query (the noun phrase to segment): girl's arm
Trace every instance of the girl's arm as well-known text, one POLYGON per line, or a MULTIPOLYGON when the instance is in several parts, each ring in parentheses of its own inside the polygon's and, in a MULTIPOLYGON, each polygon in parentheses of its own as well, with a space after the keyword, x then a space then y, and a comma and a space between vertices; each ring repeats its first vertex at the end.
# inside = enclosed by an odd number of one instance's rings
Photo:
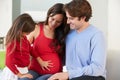
POLYGON ((31 79, 32 78, 34 77, 32 75, 28 73, 24 74, 22 74, 19 72, 18 74, 17 72, 17 76, 20 78, 22 78, 26 77, 31 79))

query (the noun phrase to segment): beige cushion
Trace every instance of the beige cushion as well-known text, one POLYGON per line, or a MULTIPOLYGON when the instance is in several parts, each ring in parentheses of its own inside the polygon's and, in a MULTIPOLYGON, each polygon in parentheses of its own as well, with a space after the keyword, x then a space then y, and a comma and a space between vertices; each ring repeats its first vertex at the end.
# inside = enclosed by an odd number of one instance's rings
POLYGON ((106 65, 107 69, 107 80, 120 80, 120 51, 109 51, 107 55, 107 67, 106 65))

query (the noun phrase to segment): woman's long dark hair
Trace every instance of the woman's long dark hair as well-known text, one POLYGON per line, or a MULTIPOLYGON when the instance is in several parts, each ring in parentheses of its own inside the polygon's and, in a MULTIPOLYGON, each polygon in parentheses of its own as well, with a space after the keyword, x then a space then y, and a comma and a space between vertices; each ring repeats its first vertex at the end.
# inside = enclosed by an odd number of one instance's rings
POLYGON ((54 32, 55 33, 54 36, 55 41, 52 43, 56 49, 58 53, 59 53, 62 57, 65 52, 65 40, 64 42, 65 38, 65 34, 66 35, 64 31, 65 31, 66 23, 67 23, 67 19, 64 9, 63 10, 64 4, 60 3, 58 3, 54 5, 48 10, 46 21, 45 20, 45 25, 48 25, 48 21, 49 17, 51 17, 57 14, 62 14, 63 15, 63 19, 61 25, 56 28, 54 32), (59 44, 60 46, 60 47, 58 50, 57 47, 59 44), (52 14, 52 15, 51 16, 51 14, 52 14))

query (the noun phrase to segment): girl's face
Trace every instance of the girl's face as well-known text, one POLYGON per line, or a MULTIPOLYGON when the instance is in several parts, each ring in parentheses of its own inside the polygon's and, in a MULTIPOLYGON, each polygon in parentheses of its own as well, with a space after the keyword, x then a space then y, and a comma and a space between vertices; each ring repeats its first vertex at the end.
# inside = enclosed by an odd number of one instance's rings
POLYGON ((59 26, 60 26, 63 20, 63 15, 61 14, 57 14, 53 16, 50 16, 48 20, 48 24, 50 28, 54 28, 54 29, 59 26))

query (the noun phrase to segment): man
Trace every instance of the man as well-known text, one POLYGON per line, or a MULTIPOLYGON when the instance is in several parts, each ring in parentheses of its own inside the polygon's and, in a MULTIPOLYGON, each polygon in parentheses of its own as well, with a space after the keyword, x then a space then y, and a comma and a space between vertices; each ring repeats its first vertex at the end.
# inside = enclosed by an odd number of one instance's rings
POLYGON ((66 64, 67 72, 56 73, 47 80, 68 80, 66 79, 75 80, 105 80, 106 74, 106 68, 105 70, 106 64, 106 52, 105 41, 102 32, 95 27, 89 23, 89 20, 92 15, 92 10, 90 5, 88 1, 86 0, 72 0, 70 3, 66 4, 64 8, 65 8, 67 18, 67 23, 70 24, 70 28, 71 30, 68 35, 66 39, 66 64))

